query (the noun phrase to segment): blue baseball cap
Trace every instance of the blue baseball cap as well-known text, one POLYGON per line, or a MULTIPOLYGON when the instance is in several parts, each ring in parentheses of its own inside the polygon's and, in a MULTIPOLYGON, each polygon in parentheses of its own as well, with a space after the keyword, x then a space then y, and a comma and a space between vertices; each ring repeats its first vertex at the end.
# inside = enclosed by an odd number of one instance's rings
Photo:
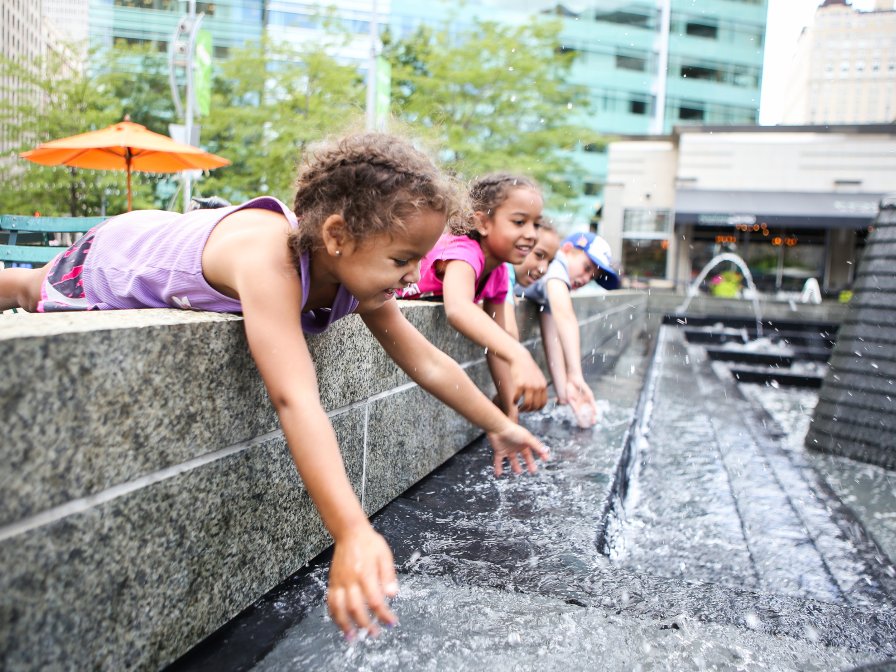
POLYGON ((582 232, 569 235, 563 242, 572 244, 576 248, 583 250, 591 261, 597 266, 598 270, 594 279, 599 285, 609 290, 617 289, 620 285, 619 275, 612 267, 612 256, 609 244, 602 237, 590 232, 582 232))

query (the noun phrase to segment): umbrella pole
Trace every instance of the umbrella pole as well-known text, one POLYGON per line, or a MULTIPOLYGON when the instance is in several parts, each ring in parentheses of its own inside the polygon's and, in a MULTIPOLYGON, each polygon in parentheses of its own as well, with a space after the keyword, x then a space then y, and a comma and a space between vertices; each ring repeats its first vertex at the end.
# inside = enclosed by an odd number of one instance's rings
POLYGON ((128 212, 132 211, 132 198, 131 175, 131 159, 129 150, 128 149, 127 164, 127 206, 128 212))

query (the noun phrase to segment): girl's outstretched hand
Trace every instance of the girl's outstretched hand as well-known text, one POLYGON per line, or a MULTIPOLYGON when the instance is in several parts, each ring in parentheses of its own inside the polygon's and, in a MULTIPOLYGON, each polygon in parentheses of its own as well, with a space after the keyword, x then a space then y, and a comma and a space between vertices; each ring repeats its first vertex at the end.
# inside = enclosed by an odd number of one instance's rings
POLYGON ((374 637, 380 632, 376 621, 391 627, 397 623, 397 617, 389 608, 385 598, 397 596, 398 586, 392 554, 384 538, 367 523, 349 531, 336 540, 333 557, 330 568, 327 601, 330 615, 349 640, 354 638, 356 628, 364 628, 374 637), (371 619, 371 611, 375 617, 371 619))
POLYGON ((503 474, 503 464, 505 459, 509 462, 511 470, 516 474, 523 473, 518 457, 522 456, 530 473, 535 473, 537 469, 535 454, 544 461, 549 460, 549 451, 540 441, 527 430, 518 424, 508 422, 506 428, 498 432, 486 435, 492 446, 494 454, 494 469, 496 477, 503 474))
POLYGON ((526 356, 518 358, 510 363, 511 375, 514 388, 513 397, 513 402, 520 402, 519 406, 522 411, 534 411, 543 408, 547 401, 547 382, 542 372, 529 353, 525 352, 526 356))
POLYGON ((599 416, 597 405, 590 387, 581 378, 575 379, 571 378, 568 382, 566 388, 568 402, 574 413, 578 426, 582 428, 592 427, 598 422, 599 416))

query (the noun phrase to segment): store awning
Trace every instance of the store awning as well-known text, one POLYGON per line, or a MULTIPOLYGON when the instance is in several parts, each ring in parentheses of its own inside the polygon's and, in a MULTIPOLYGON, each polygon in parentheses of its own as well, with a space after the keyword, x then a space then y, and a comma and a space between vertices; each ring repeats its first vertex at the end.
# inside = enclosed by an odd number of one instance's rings
POLYGON ((884 194, 829 192, 787 192, 677 189, 676 193, 675 214, 675 227, 690 225, 701 227, 730 227, 759 224, 797 229, 827 229, 838 228, 861 229, 871 224, 878 211, 879 203, 884 194))

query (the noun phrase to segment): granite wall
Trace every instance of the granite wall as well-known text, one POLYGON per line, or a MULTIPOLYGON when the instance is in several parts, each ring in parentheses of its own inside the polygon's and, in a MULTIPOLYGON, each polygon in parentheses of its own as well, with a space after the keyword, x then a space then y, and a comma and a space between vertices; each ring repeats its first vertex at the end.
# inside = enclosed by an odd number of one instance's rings
MULTIPOLYGON (((2 415, 0 527, 0 670, 156 669, 173 660, 328 546, 331 541, 298 477, 264 388, 247 350, 240 317, 169 310, 143 310, 94 314, 0 315, 0 411, 2 415)), ((417 387, 387 358, 358 318, 351 316, 309 341, 317 370, 322 401, 336 430, 349 476, 367 512, 374 513, 476 437, 479 431, 417 387)), ((621 292, 575 298, 585 358, 618 354, 643 327, 648 299, 643 293, 621 292)), ((451 330, 438 303, 408 302, 402 305, 407 318, 436 345, 456 359, 487 394, 494 393, 482 350, 451 330)), ((522 339, 543 365, 536 310, 528 303, 518 308, 522 339)))

